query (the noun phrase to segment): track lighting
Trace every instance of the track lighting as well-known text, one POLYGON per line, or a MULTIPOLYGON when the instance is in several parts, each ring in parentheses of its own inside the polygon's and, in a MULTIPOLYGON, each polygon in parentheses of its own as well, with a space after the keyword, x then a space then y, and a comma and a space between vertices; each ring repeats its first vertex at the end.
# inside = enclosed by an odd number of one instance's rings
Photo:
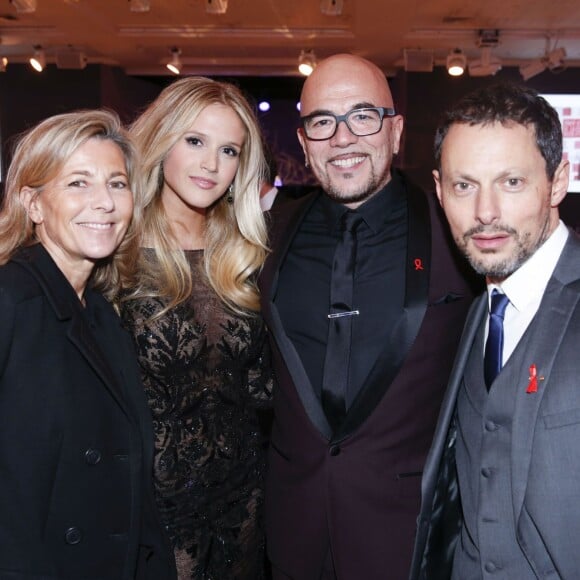
POLYGON ((37 4, 37 0, 10 0, 10 3, 13 5, 17 12, 22 13, 32 13, 36 11, 37 4))
POLYGON ((466 57, 460 49, 456 48, 451 52, 447 55, 446 64, 447 70, 449 75, 454 76, 460 76, 464 73, 467 63, 466 57))
POLYGON ((228 4, 228 0, 205 0, 206 12, 213 14, 224 14, 227 12, 228 4))
POLYGON ((170 61, 166 65, 167 69, 173 73, 173 74, 177 75, 181 74, 182 64, 180 56, 181 52, 180 49, 175 47, 171 49, 172 57, 170 61))
POLYGON ((136 13, 148 12, 150 9, 150 0, 129 0, 129 7, 131 12, 138 12, 136 13))
POLYGON ((566 51, 564 47, 560 47, 551 51, 546 55, 548 68, 553 71, 558 70, 563 68, 565 63, 564 60, 566 56, 566 51))
POLYGON ((536 59, 519 67, 519 71, 524 81, 526 81, 548 69, 554 72, 558 72, 564 68, 565 64, 566 51, 564 47, 560 47, 546 52, 542 58, 536 59))
POLYGON ((40 45, 34 46, 34 54, 29 60, 30 65, 38 72, 42 72, 46 65, 46 59, 44 51, 40 45))
POLYGON ((320 6, 320 10, 322 14, 334 16, 338 16, 342 14, 343 8, 343 0, 321 0, 320 6))
POLYGON ((481 55, 480 59, 471 61, 468 67, 469 75, 473 77, 494 76, 502 67, 501 60, 498 58, 491 55, 492 48, 488 46, 481 47, 481 55))
POLYGON ((299 57, 298 62, 298 69, 301 74, 305 76, 309 76, 313 71, 317 64, 317 60, 315 54, 313 50, 302 50, 299 57))

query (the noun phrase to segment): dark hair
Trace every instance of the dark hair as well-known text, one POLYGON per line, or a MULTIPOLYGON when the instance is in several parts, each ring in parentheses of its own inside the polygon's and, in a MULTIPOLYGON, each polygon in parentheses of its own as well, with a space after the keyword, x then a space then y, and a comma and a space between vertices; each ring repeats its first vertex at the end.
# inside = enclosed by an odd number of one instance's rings
POLYGON ((265 138, 263 144, 264 153, 266 164, 267 171, 265 177, 265 181, 266 183, 274 185, 275 178, 278 174, 277 160, 272 149, 265 138))
POLYGON ((441 170, 441 155, 443 142, 450 128, 454 124, 485 125, 497 123, 507 126, 512 123, 533 127, 538 148, 546 163, 546 169, 549 180, 553 179, 556 170, 562 159, 562 130, 557 112, 549 103, 534 90, 522 85, 503 83, 482 88, 471 93, 464 97, 444 114, 435 134, 434 153, 437 166, 441 170))

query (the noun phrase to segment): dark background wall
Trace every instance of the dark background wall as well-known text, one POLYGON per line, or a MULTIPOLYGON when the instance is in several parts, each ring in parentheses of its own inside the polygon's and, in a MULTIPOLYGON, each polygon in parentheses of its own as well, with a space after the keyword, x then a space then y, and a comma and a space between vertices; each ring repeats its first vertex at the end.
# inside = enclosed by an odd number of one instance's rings
MULTIPOLYGON (((33 73, 27 65, 10 65, 5 73, 0 74, 0 133, 3 167, 6 168, 15 136, 47 116, 74 109, 104 107, 116 110, 127 124, 173 79, 165 77, 128 77, 119 68, 91 64, 81 71, 61 70, 49 65, 42 74, 33 73)), ((395 164, 407 172, 418 184, 428 190, 433 188, 431 174, 433 166, 432 139, 441 112, 468 91, 499 80, 522 81, 517 69, 504 68, 494 77, 450 77, 441 66, 430 73, 408 73, 402 70, 390 81, 397 110, 406 117, 403 146, 395 164)), ((313 177, 303 165, 303 156, 295 135, 299 116, 296 106, 304 79, 293 77, 241 77, 223 79, 238 85, 254 103, 267 98, 271 104, 270 111, 258 114, 266 138, 277 160, 280 174, 285 184, 313 184, 313 177)), ((568 69, 557 74, 547 71, 527 81, 528 85, 544 93, 580 93, 580 69, 568 69)), ((562 213, 569 223, 580 227, 580 194, 570 194, 562 207, 562 213)))

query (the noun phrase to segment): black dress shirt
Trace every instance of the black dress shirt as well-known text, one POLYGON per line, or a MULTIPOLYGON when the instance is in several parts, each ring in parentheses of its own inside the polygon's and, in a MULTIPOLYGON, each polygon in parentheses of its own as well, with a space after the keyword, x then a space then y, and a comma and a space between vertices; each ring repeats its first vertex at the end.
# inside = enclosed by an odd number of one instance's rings
MULTIPOLYGON (((393 326, 402 315, 405 292, 405 267, 407 244, 407 201, 404 187, 399 176, 395 172, 390 183, 356 210, 363 216, 364 222, 357 231, 357 252, 353 296, 353 309, 360 310, 360 315, 353 318, 349 385, 346 400, 347 408, 351 405, 384 346, 393 326)), ((328 330, 328 319, 333 256, 340 237, 340 217, 348 208, 321 194, 307 213, 291 245, 280 272, 277 292, 274 300, 286 332, 296 348, 315 392, 320 396, 328 330)))

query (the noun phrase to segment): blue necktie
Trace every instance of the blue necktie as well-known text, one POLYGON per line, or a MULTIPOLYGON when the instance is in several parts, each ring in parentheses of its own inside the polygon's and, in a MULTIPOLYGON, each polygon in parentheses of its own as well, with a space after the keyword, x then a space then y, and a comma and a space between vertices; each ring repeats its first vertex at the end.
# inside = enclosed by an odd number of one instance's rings
POLYGON ((488 336, 485 348, 484 367, 484 376, 488 391, 502 367, 503 347, 504 339, 503 322, 506 308, 509 302, 508 297, 494 289, 492 292, 490 313, 489 314, 489 327, 488 336))
POLYGON ((352 318, 359 313, 353 309, 353 283, 356 259, 356 249, 357 245, 356 230, 364 220, 361 215, 352 211, 346 211, 341 218, 342 235, 334 254, 330 293, 329 325, 321 393, 321 402, 329 423, 335 432, 346 415, 346 394, 349 372, 351 344, 352 318))

